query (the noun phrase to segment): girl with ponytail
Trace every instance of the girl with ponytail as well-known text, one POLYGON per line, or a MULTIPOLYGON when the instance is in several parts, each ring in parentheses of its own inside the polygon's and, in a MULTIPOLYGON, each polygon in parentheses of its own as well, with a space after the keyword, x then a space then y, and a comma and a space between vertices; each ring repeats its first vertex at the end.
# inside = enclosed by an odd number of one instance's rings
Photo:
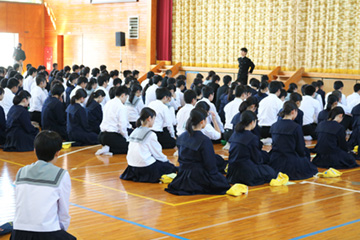
POLYGON ((310 151, 305 147, 305 143, 302 128, 303 127, 293 121, 297 117, 298 109, 297 105, 292 101, 285 102, 282 110, 279 115, 282 118, 272 125, 270 131, 272 138, 272 150, 270 156, 270 166, 277 172, 281 172, 287 174, 291 180, 297 180, 309 178, 313 176, 318 172, 316 167, 310 160, 310 151))
POLYGON ((218 171, 217 161, 212 142, 209 138, 204 135, 201 131, 206 125, 207 112, 200 108, 195 108, 190 112, 190 116, 187 122, 186 131, 178 137, 177 143, 178 151, 178 159, 180 166, 178 174, 165 190, 170 193, 177 195, 213 194, 225 194, 230 187, 225 177, 218 171))
POLYGON ((86 111, 80 104, 83 104, 87 95, 85 89, 78 89, 73 97, 71 98, 70 103, 66 110, 67 116, 67 131, 68 137, 70 141, 75 141, 76 143, 72 145, 78 146, 89 145, 93 145, 98 144, 97 134, 91 131, 88 123, 86 111))
POLYGON ((229 154, 229 163, 227 177, 228 181, 233 184, 237 183, 241 183, 252 186, 268 183, 277 176, 277 172, 268 165, 269 159, 268 153, 262 150, 262 145, 259 137, 255 135, 252 131, 257 125, 257 115, 252 111, 247 110, 242 112, 240 122, 235 126, 235 131, 229 139, 230 145, 229 154))
POLYGON ((79 76, 77 73, 71 73, 69 77, 67 81, 66 80, 66 85, 67 87, 65 91, 65 101, 67 107, 70 103, 70 95, 73 90, 75 87, 75 83, 76 83, 79 76))
MULTIPOLYGON (((346 141, 346 129, 339 123, 342 121, 345 114, 344 110, 340 107, 334 107, 329 113, 326 121, 322 121, 317 127, 316 131, 318 135, 318 140, 316 145, 315 150, 317 154, 313 161, 316 166, 323 168, 330 168, 343 169, 359 167, 353 154, 349 152, 348 145, 346 141)), ((360 132, 355 128, 351 137, 349 141, 353 141, 351 139, 357 139, 356 135, 360 132)))
POLYGON ((152 108, 144 107, 141 111, 140 116, 136 122, 137 128, 133 131, 129 137, 129 143, 127 155, 127 160, 128 166, 120 177, 120 179, 138 182, 143 182, 158 183, 161 176, 165 174, 176 173, 177 169, 167 158, 162 152, 162 147, 158 140, 157 136, 151 129, 154 123, 156 117, 156 113, 152 108))
POLYGON ((136 83, 131 86, 130 91, 129 97, 126 102, 125 105, 127 109, 128 116, 128 120, 134 129, 135 127, 136 129, 136 122, 140 115, 141 110, 144 108, 144 104, 141 98, 141 94, 142 88, 140 84, 136 83))
POLYGON ((18 152, 29 151, 33 151, 34 147, 34 141, 35 137, 39 131, 31 124, 30 115, 28 111, 29 102, 31 97, 30 93, 24 90, 19 92, 19 94, 14 97, 13 102, 14 105, 11 107, 7 115, 6 126, 6 140, 4 146, 4 151, 14 151, 18 152))
POLYGON ((318 123, 319 125, 322 121, 326 121, 328 117, 329 112, 338 105, 339 99, 336 95, 332 94, 330 94, 327 99, 327 101, 326 108, 319 113, 318 118, 318 123))
POLYGON ((88 123, 91 131, 97 134, 101 133, 100 132, 100 125, 102 121, 103 117, 103 113, 101 103, 105 97, 106 95, 104 91, 100 89, 91 94, 87 102, 86 107, 88 118, 88 123))

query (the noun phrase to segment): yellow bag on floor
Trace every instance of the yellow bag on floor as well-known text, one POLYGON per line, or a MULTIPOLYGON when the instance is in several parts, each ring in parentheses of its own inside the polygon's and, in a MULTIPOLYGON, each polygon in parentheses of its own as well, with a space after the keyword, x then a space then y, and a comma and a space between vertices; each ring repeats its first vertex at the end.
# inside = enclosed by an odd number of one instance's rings
POLYGON ((353 152, 357 154, 358 152, 358 148, 359 146, 358 145, 354 147, 353 152))
POLYGON ((279 172, 279 173, 276 179, 272 179, 270 183, 270 186, 281 186, 285 185, 289 182, 289 178, 288 175, 287 175, 283 173, 279 172))
POLYGON ((239 196, 243 194, 247 194, 248 192, 248 186, 247 186, 243 184, 234 184, 226 193, 226 194, 234 196, 239 196))
POLYGON ((317 173, 317 175, 315 176, 327 178, 339 177, 343 174, 341 172, 333 168, 330 168, 322 173, 317 173))
POLYGON ((165 174, 161 176, 160 181, 162 183, 166 184, 171 183, 176 176, 176 173, 171 173, 173 174, 167 174, 167 175, 165 174))

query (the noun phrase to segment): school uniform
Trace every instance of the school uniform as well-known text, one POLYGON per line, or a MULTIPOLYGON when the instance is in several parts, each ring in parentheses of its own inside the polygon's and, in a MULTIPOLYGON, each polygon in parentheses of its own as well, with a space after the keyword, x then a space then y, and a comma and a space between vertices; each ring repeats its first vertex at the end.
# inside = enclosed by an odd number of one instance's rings
POLYGON ((75 87, 71 92, 69 96, 70 100, 71 100, 72 97, 75 96, 77 90, 81 89, 83 88, 79 85, 76 85, 75 87))
POLYGON ((306 95, 308 96, 303 96, 303 99, 301 103, 300 110, 304 111, 303 121, 303 125, 302 129, 305 136, 310 135, 315 141, 317 138, 317 134, 316 136, 315 130, 317 125, 316 123, 318 116, 322 109, 319 102, 311 96, 306 95))
POLYGON ((184 132, 186 131, 186 126, 187 120, 188 120, 190 116, 190 112, 194 109, 194 106, 191 104, 185 104, 178 112, 176 116, 177 124, 176 131, 177 129, 177 136, 179 136, 184 132))
POLYGON ((175 92, 176 96, 176 99, 180 107, 183 107, 185 104, 184 97, 184 93, 178 88, 177 87, 175 92))
POLYGON ((140 116, 141 110, 144 108, 144 104, 141 98, 142 97, 138 97, 134 96, 133 102, 131 103, 128 98, 127 101, 125 103, 126 109, 127 107, 128 119, 129 123, 131 124, 133 128, 136 128, 136 122, 140 116))
POLYGON ((165 190, 170 193, 177 195, 213 194, 225 194, 230 187, 226 178, 218 171, 217 162, 217 158, 220 156, 216 156, 214 150, 211 140, 199 131, 194 131, 191 137, 188 132, 185 132, 178 138, 177 143, 179 157, 178 160, 180 165, 178 174, 165 190))
POLYGON ((71 188, 71 183, 69 173, 65 170, 45 161, 39 160, 34 163, 21 168, 16 175, 15 186, 15 214, 11 239, 37 239, 41 240, 56 239, 77 239, 66 231, 70 225, 69 204, 69 200, 71 188))
MULTIPOLYGON (((224 132, 224 128, 223 123, 222 123, 218 113, 217 113, 215 105, 211 102, 210 101, 210 100, 206 98, 202 98, 202 99, 198 101, 198 103, 203 101, 207 103, 210 107, 210 109, 209 110, 215 113, 216 120, 222 133, 224 132)), ((208 123, 212 123, 213 122, 212 119, 211 114, 209 117, 208 115, 207 121, 208 123)))
POLYGON ((160 87, 156 84, 152 84, 154 85, 149 86, 147 90, 146 89, 145 101, 145 105, 147 106, 152 102, 156 100, 157 100, 156 95, 156 89, 160 87))
POLYGON ((96 133, 90 131, 89 124, 88 124, 86 111, 80 104, 76 103, 74 104, 70 104, 67 108, 66 110, 67 114, 67 133, 70 141, 75 141, 76 143, 75 145, 81 146, 86 145, 93 145, 98 144, 97 135, 96 133))
POLYGON ((239 68, 239 69, 237 77, 237 81, 238 79, 243 86, 247 85, 248 79, 248 74, 249 72, 252 73, 255 67, 254 63, 248 58, 245 56, 246 57, 242 57, 238 58, 239 68), (249 69, 250 67, 250 71, 249 69))
POLYGON ((323 105, 324 107, 326 103, 325 98, 325 92, 321 89, 319 88, 317 92, 319 95, 320 93, 320 95, 322 99, 323 105))
POLYGON ((34 121, 40 124, 41 127, 41 113, 43 105, 48 96, 48 93, 46 89, 42 89, 41 87, 37 86, 35 87, 34 87, 31 93, 30 105, 30 109, 29 109, 31 121, 34 121))
POLYGON ((5 143, 6 137, 6 122, 5 113, 2 107, 0 105, 0 145, 3 145, 5 143))
POLYGON ((248 89, 250 90, 251 96, 255 96, 258 92, 259 91, 253 88, 248 89))
POLYGON ((4 146, 4 151, 14 151, 18 152, 33 151, 34 147, 34 141, 35 137, 39 131, 39 130, 32 125, 31 122, 29 113, 25 107, 18 105, 14 105, 9 110, 7 119, 6 124, 6 140, 4 146))
POLYGON ((230 144, 229 155, 229 161, 227 177, 228 181, 233 184, 238 183, 242 183, 246 185, 252 186, 261 185, 265 183, 269 183, 273 179, 277 178, 277 172, 269 166, 265 164, 269 162, 269 157, 267 152, 261 150, 262 145, 258 137, 250 131, 246 131, 240 132, 234 132, 229 140, 230 144))
POLYGON ((204 135, 208 137, 209 139, 214 141, 222 139, 221 138, 221 133, 220 133, 217 131, 215 129, 211 124, 207 122, 205 126, 201 131, 204 135))
POLYGON ((160 144, 157 140, 156 134, 146 127, 139 127, 134 130, 129 137, 129 147, 128 152, 126 158, 127 158, 128 166, 120 177, 120 179, 133 181, 138 182, 146 182, 157 183, 163 174, 177 173, 176 167, 172 164, 162 152, 162 148, 160 144))
POLYGON ((181 107, 179 99, 176 98, 175 100, 172 96, 171 98, 171 101, 168 103, 170 107, 171 106, 174 110, 175 111, 177 111, 179 107, 181 107))
MULTIPOLYGON (((343 105, 347 106, 347 100, 346 96, 342 93, 341 102, 339 102, 343 105)), ((325 101, 327 105, 328 96, 331 94, 332 94, 332 92, 328 92, 325 97, 325 101)))
MULTIPOLYGON (((233 126, 233 133, 235 130, 235 128, 238 123, 240 123, 241 119, 241 114, 239 111, 233 118, 231 122, 233 126)), ((255 127, 251 132, 255 135, 260 139, 261 138, 261 134, 260 127, 259 128, 258 122, 256 122, 256 126, 255 127)))
POLYGON ((354 93, 353 93, 347 97, 347 103, 349 108, 351 109, 353 108, 360 103, 360 95, 356 92, 354 93))
POLYGON ((174 148, 176 144, 174 128, 173 127, 173 117, 171 117, 171 113, 167 105, 166 105, 160 100, 156 100, 149 103, 148 107, 152 109, 156 112, 156 117, 152 128, 151 129, 156 133, 159 142, 164 149, 169 149, 174 148))
POLYGON ((95 133, 98 134, 100 133, 100 125, 102 121, 103 117, 103 115, 102 108, 100 104, 94 100, 93 100, 87 105, 86 109, 88 118, 88 122, 90 130, 95 133))
POLYGON ((45 101, 42 108, 41 121, 43 131, 44 130, 50 130, 59 133, 63 140, 67 140, 68 139, 66 126, 66 119, 65 106, 63 102, 62 102, 58 99, 54 97, 50 96, 45 101))
POLYGON ((127 109, 118 97, 115 97, 108 102, 105 106, 103 110, 103 119, 100 125, 101 132, 99 136, 99 141, 104 147, 105 145, 110 147, 110 151, 114 154, 126 154, 128 150, 128 130, 129 124, 127 114, 127 109))
POLYGON ((145 80, 141 82, 141 86, 143 90, 149 82, 150 79, 146 78, 148 79, 145 79, 145 80))
POLYGON ((255 95, 254 95, 258 100, 259 103, 265 98, 269 95, 265 93, 263 93, 260 95, 259 96, 259 92, 255 95))
POLYGON ((15 95, 9 88, 5 88, 4 91, 4 97, 2 101, 0 101, 0 105, 3 109, 5 113, 5 117, 7 120, 7 116, 10 109, 13 105, 13 100, 15 96, 15 95))
POLYGON ((67 87, 65 91, 65 104, 67 107, 70 103, 70 95, 72 91, 75 87, 76 86, 71 85, 67 87))
POLYGON ((96 90, 96 91, 99 90, 103 90, 105 94, 105 98, 104 96, 102 103, 101 101, 101 106, 104 107, 109 100, 110 102, 110 97, 108 92, 103 86, 99 86, 96 90))
POLYGON ((107 91, 109 92, 112 87, 114 86, 113 83, 114 79, 110 77, 108 84, 106 88, 107 91))
POLYGON ((235 98, 234 100, 230 102, 224 107, 225 117, 225 124, 224 129, 225 127, 224 136, 225 140, 228 140, 230 137, 232 133, 233 126, 231 122, 232 122, 234 116, 238 113, 239 113, 239 107, 243 101, 241 98, 235 98))
POLYGON ((224 84, 224 85, 218 88, 216 96, 216 109, 219 111, 221 101, 221 97, 223 96, 224 93, 226 95, 228 91, 229 87, 229 86, 224 84))
POLYGON ((323 168, 331 168, 342 169, 358 167, 358 166, 353 155, 349 153, 349 151, 346 140, 346 135, 345 128, 339 123, 335 121, 323 121, 317 126, 316 132, 318 135, 318 140, 315 149, 316 155, 312 162, 317 166, 323 168))
POLYGON ((271 93, 259 103, 258 116, 258 123, 260 127, 261 133, 261 137, 264 138, 270 137, 270 128, 277 120, 279 111, 280 111, 283 106, 283 102, 274 94, 271 93))
MULTIPOLYGON (((294 122, 298 123, 301 127, 303 124, 303 116, 304 114, 302 110, 298 109, 298 113, 295 119, 294 118, 294 122)), ((278 120, 279 120, 283 119, 279 116, 278 115, 278 120)), ((282 108, 279 112, 280 115, 280 113, 283 109, 282 108)))
POLYGON ((23 89, 29 92, 30 94, 32 84, 35 82, 35 77, 34 79, 31 75, 29 76, 28 77, 24 79, 23 84, 23 89))
POLYGON ((305 143, 304 138, 302 131, 301 126, 296 123, 292 120, 282 119, 273 124, 270 131, 272 136, 272 149, 270 153, 270 161, 269 165, 277 172, 281 172, 287 174, 291 180, 295 180, 306 179, 311 177, 315 175, 318 171, 316 167, 310 160, 310 154, 309 150, 305 147, 305 143))
POLYGON ((220 85, 216 83, 211 82, 211 83, 208 84, 208 86, 210 86, 214 91, 214 96, 212 102, 214 104, 216 104, 217 94, 217 90, 219 89, 220 85))

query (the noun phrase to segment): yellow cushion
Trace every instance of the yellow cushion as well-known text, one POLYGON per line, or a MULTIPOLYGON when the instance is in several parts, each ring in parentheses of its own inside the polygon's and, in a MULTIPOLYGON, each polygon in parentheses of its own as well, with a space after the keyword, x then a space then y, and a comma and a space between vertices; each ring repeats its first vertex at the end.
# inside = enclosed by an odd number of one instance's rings
POLYGON ((248 192, 248 186, 247 186, 243 184, 235 184, 225 193, 232 196, 239 196, 244 193, 245 194, 249 193, 248 192))
POLYGON ((272 179, 270 183, 270 186, 281 186, 285 185, 289 182, 289 178, 288 175, 287 175, 283 173, 279 172, 279 173, 276 179, 272 179))
POLYGON ((161 182, 166 184, 171 183, 176 176, 177 175, 173 173, 171 174, 167 174, 167 175, 165 174, 161 176, 160 181, 161 182))
POLYGON ((318 177, 331 178, 335 177, 339 177, 343 174, 341 172, 333 168, 329 168, 329 169, 325 171, 322 173, 318 173, 317 175, 318 177))

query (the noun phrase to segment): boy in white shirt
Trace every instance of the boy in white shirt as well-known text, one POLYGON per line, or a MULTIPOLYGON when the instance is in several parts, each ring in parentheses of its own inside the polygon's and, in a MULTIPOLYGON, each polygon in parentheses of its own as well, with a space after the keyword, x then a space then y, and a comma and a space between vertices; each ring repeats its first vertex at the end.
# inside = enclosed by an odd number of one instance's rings
POLYGON ((45 89, 46 85, 46 80, 44 77, 38 76, 36 79, 36 83, 37 85, 31 90, 30 109, 29 109, 31 121, 37 122, 41 127, 41 113, 43 105, 45 101, 48 96, 48 91, 45 89))
POLYGON ((18 90, 19 85, 19 81, 18 80, 14 78, 10 78, 7 83, 7 87, 4 90, 4 97, 2 101, 0 101, 0 105, 3 107, 5 115, 6 120, 7 119, 7 115, 10 109, 13 105, 13 100, 15 96, 15 94, 18 90))
POLYGON ((23 82, 23 90, 25 90, 29 92, 30 92, 31 88, 31 86, 35 80, 34 80, 37 74, 37 69, 33 67, 32 67, 28 70, 28 74, 27 76, 23 82))
POLYGON ((110 97, 108 91, 106 90, 109 80, 109 75, 105 74, 100 74, 97 79, 98 83, 98 89, 96 90, 100 90, 99 89, 104 91, 106 96, 105 97, 101 103, 102 107, 104 107, 107 102, 110 101, 110 97))
POLYGON ((347 99, 348 107, 351 109, 356 106, 356 105, 360 103, 360 84, 358 83, 357 83, 353 86, 354 92, 355 93, 353 93, 347 97, 347 99))
MULTIPOLYGON (((70 99, 75 95, 76 91, 80 89, 84 89, 85 91, 85 88, 88 82, 88 79, 85 77, 79 77, 77 80, 77 84, 75 88, 71 91, 70 95, 70 99)), ((86 102, 83 103, 86 105, 86 102)))
MULTIPOLYGON (((335 81, 333 86, 335 91, 336 90, 342 92, 344 85, 342 81, 335 81)), ((341 104, 347 106, 347 100, 345 95, 343 93, 341 99, 341 104)), ((327 104, 327 100, 328 96, 332 93, 330 92, 328 93, 327 93, 325 97, 326 102, 327 104)))
POLYGON ((187 90, 186 92, 185 90, 184 97, 185 105, 179 110, 176 117, 177 121, 177 136, 179 136, 186 131, 186 123, 189 118, 191 110, 193 109, 197 101, 197 97, 195 92, 192 90, 187 90))
POLYGON ((156 100, 157 99, 156 94, 156 90, 161 86, 163 78, 159 75, 155 75, 152 79, 152 85, 147 88, 145 96, 145 105, 148 106, 151 102, 156 100))
POLYGON ((148 84, 150 79, 154 76, 154 72, 150 71, 147 73, 147 78, 141 82, 142 89, 145 89, 146 85, 148 84))
POLYGON ((182 80, 178 80, 176 84, 176 98, 180 104, 181 107, 185 105, 184 97, 184 93, 182 92, 185 88, 185 81, 182 80))

